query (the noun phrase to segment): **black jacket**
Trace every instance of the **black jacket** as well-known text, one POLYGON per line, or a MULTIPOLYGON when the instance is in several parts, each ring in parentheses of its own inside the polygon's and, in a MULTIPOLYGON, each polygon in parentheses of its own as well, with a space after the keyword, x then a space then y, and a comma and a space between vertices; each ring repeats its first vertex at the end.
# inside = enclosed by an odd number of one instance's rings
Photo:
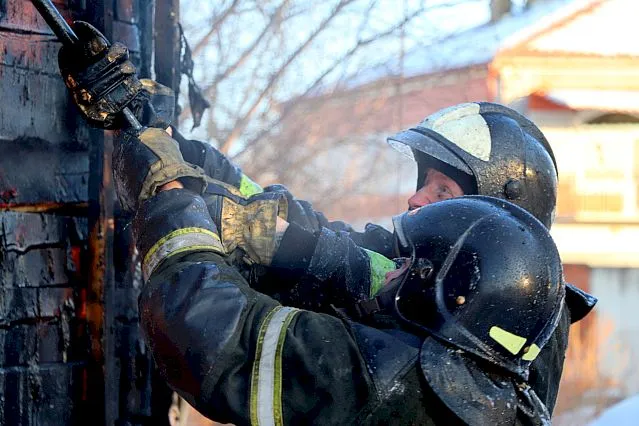
MULTIPOLYGON (((350 225, 340 221, 330 221, 320 212, 316 212, 308 202, 296 199, 283 185, 274 185, 263 189, 256 185, 223 155, 209 144, 184 138, 176 131, 174 136, 186 161, 201 166, 209 176, 244 190, 242 195, 249 196, 261 192, 281 192, 287 197, 289 204, 288 222, 296 225, 282 243, 271 268, 252 267, 245 275, 253 287, 288 305, 329 313, 334 306, 347 310, 368 295, 372 296, 379 290, 386 271, 393 267, 387 261, 395 256, 393 234, 379 225, 368 224, 363 232, 354 231, 350 225), (308 253, 308 256, 298 256, 300 252, 308 253), (300 228, 309 233, 300 232, 300 228), (306 258, 307 262, 299 261, 306 258)), ((555 405, 567 347, 571 320, 570 311, 567 303, 563 309, 559 325, 549 341, 531 366, 529 383, 551 414, 555 405)))
MULTIPOLYGON (((160 193, 143 204, 134 221, 134 229, 148 278, 140 297, 141 325, 161 374, 175 390, 199 411, 218 422, 231 422, 237 425, 258 424, 320 424, 324 425, 365 424, 456 424, 460 421, 440 401, 425 382, 418 359, 422 339, 394 329, 378 329, 328 315, 282 306, 275 300, 252 289, 234 267, 227 263, 203 199, 186 190, 171 190, 160 193)), ((524 412, 519 412, 516 424, 529 424, 524 412)))

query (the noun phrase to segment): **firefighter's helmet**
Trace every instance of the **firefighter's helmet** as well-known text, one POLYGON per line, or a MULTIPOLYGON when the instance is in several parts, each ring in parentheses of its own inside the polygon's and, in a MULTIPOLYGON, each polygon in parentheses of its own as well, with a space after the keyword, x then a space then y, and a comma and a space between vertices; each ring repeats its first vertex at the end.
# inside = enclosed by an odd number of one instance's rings
POLYGON ((556 203, 557 185, 557 167, 551 147, 540 129, 528 119, 510 108, 494 103, 479 102, 461 104, 444 109, 425 118, 419 125, 391 136, 387 139, 393 147, 414 158, 418 165, 418 175, 417 190, 422 186, 426 168, 433 167, 442 171, 458 182, 466 194, 487 195, 511 201, 530 212, 549 228, 553 222, 556 203))

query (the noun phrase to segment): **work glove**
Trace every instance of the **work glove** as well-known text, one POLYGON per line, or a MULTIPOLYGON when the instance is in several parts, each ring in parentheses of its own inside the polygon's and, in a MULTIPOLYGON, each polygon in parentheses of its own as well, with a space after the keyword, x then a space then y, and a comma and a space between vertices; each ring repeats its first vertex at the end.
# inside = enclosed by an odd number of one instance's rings
POLYGON ((270 265, 277 249, 281 238, 276 229, 277 217, 287 220, 288 210, 288 203, 283 193, 260 193, 244 199, 239 193, 238 189, 230 185, 207 177, 208 184, 204 197, 211 216, 218 229, 223 247, 228 254, 239 248, 245 254, 244 261, 250 264, 270 265))
POLYGON ((80 41, 73 46, 65 46, 61 48, 58 58, 59 67, 65 83, 82 115, 92 126, 104 129, 121 129, 129 127, 120 112, 128 106, 141 124, 148 127, 166 128, 172 122, 175 102, 172 90, 151 80, 139 80, 136 74, 136 68, 129 59, 129 52, 126 46, 120 43, 111 44, 94 26, 82 21, 76 21, 73 27, 80 41))
POLYGON ((113 172, 115 185, 121 205, 126 210, 136 210, 141 202, 153 196, 161 186, 173 181, 178 180, 188 189, 201 194, 206 186, 206 180, 204 172, 198 167, 185 162, 179 150, 177 142, 168 135, 164 130, 156 128, 147 128, 137 136, 124 132, 117 138, 113 155, 113 172))

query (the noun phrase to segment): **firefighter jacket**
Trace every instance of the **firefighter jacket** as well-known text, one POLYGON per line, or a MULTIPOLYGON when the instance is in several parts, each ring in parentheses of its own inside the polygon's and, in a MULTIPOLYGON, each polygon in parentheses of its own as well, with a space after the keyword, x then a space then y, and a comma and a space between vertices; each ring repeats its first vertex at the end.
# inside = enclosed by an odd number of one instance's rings
MULTIPOLYGON (((178 142, 184 159, 203 168, 207 175, 237 188, 242 196, 249 197, 262 193, 279 192, 288 199, 288 222, 295 225, 285 236, 271 268, 255 266, 243 269, 243 274, 253 288, 271 296, 284 304, 327 313, 334 312, 333 307, 344 308, 349 314, 349 308, 364 298, 374 296, 383 285, 385 273, 395 268, 389 259, 395 257, 393 234, 379 225, 368 224, 363 232, 354 231, 350 225, 340 221, 330 221, 320 212, 315 211, 309 202, 296 199, 282 184, 262 188, 245 175, 221 153, 205 143, 186 139, 174 130, 174 137, 178 142), (311 232, 312 236, 306 235, 303 231, 311 232)), ((564 305, 559 325, 553 335, 531 367, 529 383, 551 414, 555 405, 567 347, 570 322, 570 310, 564 305)))
POLYGON ((458 420, 427 386, 420 369, 419 350, 423 339, 396 329, 381 330, 328 315, 280 305, 277 301, 254 290, 227 260, 203 199, 188 190, 177 189, 162 192, 143 203, 134 220, 134 228, 147 280, 140 296, 141 325, 161 374, 175 390, 199 411, 217 421, 239 425, 331 424, 456 424, 458 420))

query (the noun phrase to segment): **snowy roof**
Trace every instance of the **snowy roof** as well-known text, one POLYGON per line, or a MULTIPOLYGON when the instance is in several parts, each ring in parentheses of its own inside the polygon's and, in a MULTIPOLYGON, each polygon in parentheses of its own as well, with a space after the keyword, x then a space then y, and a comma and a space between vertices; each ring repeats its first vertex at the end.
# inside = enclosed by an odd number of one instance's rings
POLYGON ((535 38, 526 47, 534 51, 553 52, 566 52, 591 55, 606 56, 639 56, 639 25, 637 25, 637 16, 639 16, 639 2, 635 0, 608 0, 598 5, 593 13, 586 13, 580 14, 554 30, 535 38))
POLYGON ((637 419, 639 416, 639 395, 634 396, 626 399, 606 410, 593 422, 589 425, 594 426, 629 426, 637 424, 637 419))
MULTIPOLYGON (((487 63, 491 61, 499 51, 509 48, 524 41, 581 11, 602 1, 603 0, 549 0, 542 2, 534 3, 531 7, 513 15, 507 15, 495 23, 487 23, 440 40, 436 40, 429 44, 416 47, 406 53, 403 60, 403 76, 408 77, 487 63)), ((369 82, 381 77, 400 73, 398 60, 394 58, 389 62, 366 73, 364 79, 369 82)), ((607 0, 611 2, 636 2, 636 0, 607 0)), ((637 39, 633 37, 628 40, 628 44, 637 39)), ((629 14, 629 20, 636 14, 629 14)), ((358 83, 363 83, 362 78, 358 83)))
POLYGON ((633 91, 591 90, 577 90, 568 89, 564 90, 552 90, 543 94, 546 98, 557 104, 566 106, 575 110, 595 110, 613 112, 624 112, 635 113, 639 112, 639 92, 633 91))
POLYGON ((404 63, 404 75, 409 76, 464 67, 474 65, 488 63, 500 50, 515 44, 546 28, 591 3, 586 0, 553 0, 536 4, 517 15, 506 16, 495 23, 490 23, 471 29, 429 46, 417 48, 407 54, 404 63))

